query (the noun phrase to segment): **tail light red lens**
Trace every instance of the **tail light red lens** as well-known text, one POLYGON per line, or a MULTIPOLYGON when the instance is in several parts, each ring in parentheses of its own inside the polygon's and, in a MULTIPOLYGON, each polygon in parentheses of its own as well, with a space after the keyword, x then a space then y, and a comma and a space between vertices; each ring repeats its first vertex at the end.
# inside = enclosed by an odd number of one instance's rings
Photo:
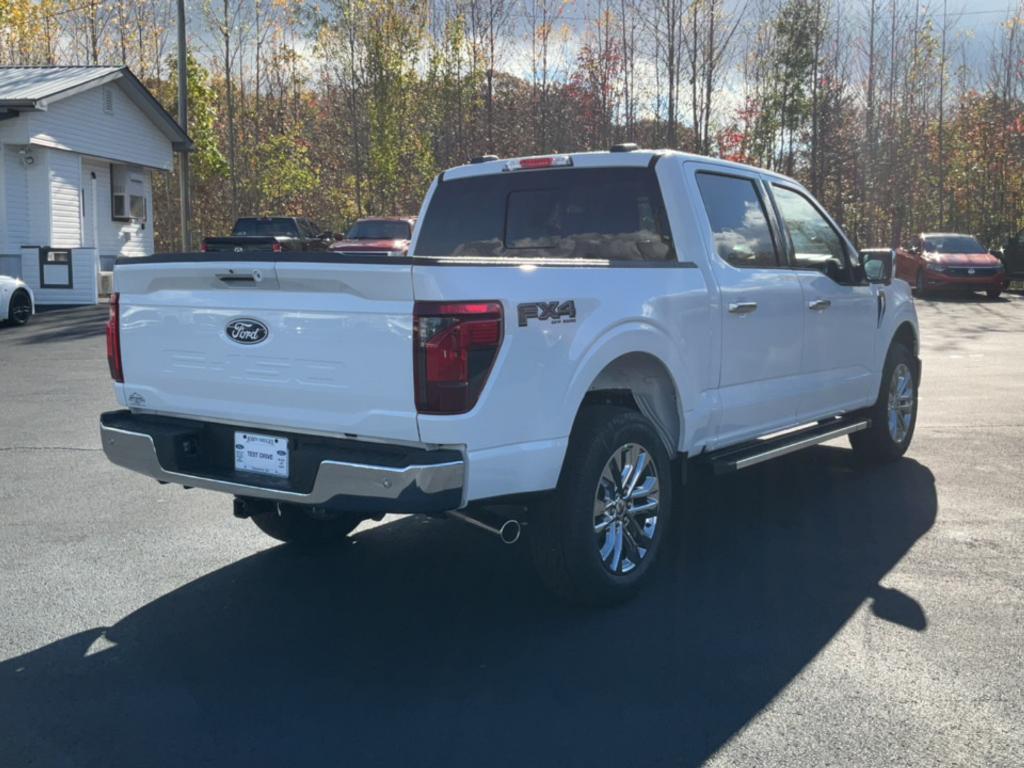
POLYGON ((119 311, 119 293, 112 293, 109 302, 109 315, 106 327, 107 357, 110 374, 114 382, 124 383, 124 377, 121 357, 119 311))
POLYGON ((471 302, 416 302, 414 309, 414 367, 417 410, 421 413, 444 414, 465 413, 474 407, 487 380, 503 339, 503 310, 500 302, 475 301, 471 302))
POLYGON ((280 242, 274 242, 272 245, 272 252, 277 253, 283 252, 282 246, 280 242))
POLYGON ((200 244, 200 251, 204 253, 207 252, 207 244, 204 242, 200 244))

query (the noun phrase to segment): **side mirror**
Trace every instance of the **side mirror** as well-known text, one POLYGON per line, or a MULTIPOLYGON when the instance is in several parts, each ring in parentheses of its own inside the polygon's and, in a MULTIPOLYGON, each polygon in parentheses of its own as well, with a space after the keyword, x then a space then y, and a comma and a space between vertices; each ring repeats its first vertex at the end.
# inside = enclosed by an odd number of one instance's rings
POLYGON ((888 285, 892 282, 895 264, 895 251, 891 249, 873 249, 860 252, 861 262, 868 283, 888 285))

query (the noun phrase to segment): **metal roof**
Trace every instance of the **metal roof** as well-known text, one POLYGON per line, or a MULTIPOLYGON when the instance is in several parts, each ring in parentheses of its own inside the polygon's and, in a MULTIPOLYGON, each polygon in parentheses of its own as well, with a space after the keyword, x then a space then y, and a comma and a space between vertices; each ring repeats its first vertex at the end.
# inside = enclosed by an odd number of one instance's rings
POLYGON ((66 90, 73 89, 97 79, 106 78, 119 72, 120 67, 0 67, 0 104, 7 106, 7 102, 15 102, 21 105, 42 100, 66 90))
POLYGON ((0 66, 0 111, 11 113, 26 111, 46 110, 49 104, 103 84, 116 81, 129 98, 147 115, 172 143, 176 151, 190 151, 193 145, 186 132, 127 67, 108 66, 42 67, 0 66))

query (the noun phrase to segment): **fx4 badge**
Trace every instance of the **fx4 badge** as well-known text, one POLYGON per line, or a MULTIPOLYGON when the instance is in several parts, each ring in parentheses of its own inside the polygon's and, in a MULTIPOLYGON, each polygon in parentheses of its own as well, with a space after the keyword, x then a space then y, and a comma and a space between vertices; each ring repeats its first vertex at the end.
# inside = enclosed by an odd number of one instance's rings
POLYGON ((519 304, 517 308, 518 316, 518 323, 519 327, 525 327, 530 319, 536 319, 542 321, 549 321, 553 323, 571 323, 576 321, 576 308, 573 300, 567 301, 560 301, 525 303, 519 304))

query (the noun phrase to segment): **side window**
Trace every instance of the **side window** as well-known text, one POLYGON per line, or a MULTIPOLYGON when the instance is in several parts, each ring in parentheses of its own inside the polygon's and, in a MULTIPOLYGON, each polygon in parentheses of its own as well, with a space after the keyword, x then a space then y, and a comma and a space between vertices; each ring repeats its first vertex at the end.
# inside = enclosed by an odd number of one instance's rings
POLYGON ((806 197, 796 191, 773 184, 774 195, 781 216, 790 234, 794 249, 794 267, 805 269, 814 269, 833 275, 837 269, 845 272, 847 265, 846 251, 839 234, 806 197))
POLYGON ((715 248, 719 256, 734 267, 747 268, 773 268, 779 265, 775 247, 765 208, 755 183, 749 179, 712 173, 698 172, 697 183, 710 222, 715 248))

